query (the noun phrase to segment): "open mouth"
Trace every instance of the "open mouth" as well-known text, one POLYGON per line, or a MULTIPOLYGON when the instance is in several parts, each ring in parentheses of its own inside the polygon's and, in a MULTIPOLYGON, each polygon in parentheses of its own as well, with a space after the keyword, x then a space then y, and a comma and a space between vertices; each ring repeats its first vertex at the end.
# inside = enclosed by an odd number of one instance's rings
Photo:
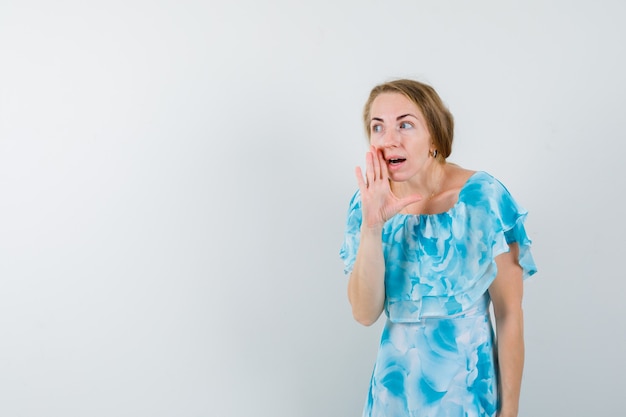
POLYGON ((388 162, 391 165, 396 165, 401 163, 407 160, 404 158, 398 158, 396 159, 389 159, 388 162))

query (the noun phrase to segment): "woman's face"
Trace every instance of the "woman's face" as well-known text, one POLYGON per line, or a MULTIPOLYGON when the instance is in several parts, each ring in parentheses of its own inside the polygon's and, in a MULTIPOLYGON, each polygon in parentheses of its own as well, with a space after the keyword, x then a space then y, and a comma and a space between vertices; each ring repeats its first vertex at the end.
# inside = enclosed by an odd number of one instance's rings
POLYGON ((370 125, 370 143, 376 148, 381 150, 387 165, 390 179, 397 182, 406 181, 422 171, 435 160, 429 156, 433 147, 430 134, 426 126, 424 117, 417 105, 400 93, 382 93, 372 101, 370 112, 371 116, 370 125))

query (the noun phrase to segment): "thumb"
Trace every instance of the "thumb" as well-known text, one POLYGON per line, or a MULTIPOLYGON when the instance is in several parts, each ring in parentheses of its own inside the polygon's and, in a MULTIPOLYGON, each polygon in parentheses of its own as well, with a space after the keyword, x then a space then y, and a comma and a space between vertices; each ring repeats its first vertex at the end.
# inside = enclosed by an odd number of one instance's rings
POLYGON ((400 203, 402 204, 402 208, 403 208, 411 204, 416 203, 422 200, 424 198, 420 195, 418 194, 414 194, 402 198, 401 200, 400 198, 400 203))
POLYGON ((417 194, 413 194, 399 199, 395 205, 396 209, 397 209, 396 212, 399 212, 409 205, 418 202, 422 200, 423 198, 421 195, 417 194))

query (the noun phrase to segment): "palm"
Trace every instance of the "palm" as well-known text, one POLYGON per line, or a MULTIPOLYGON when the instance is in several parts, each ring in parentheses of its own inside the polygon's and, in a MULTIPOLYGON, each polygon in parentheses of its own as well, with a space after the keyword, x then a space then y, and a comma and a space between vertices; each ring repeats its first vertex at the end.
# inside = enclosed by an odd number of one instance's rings
POLYGON ((422 197, 414 195, 403 198, 399 198, 394 195, 391 189, 387 170, 387 166, 381 153, 372 147, 370 152, 366 154, 366 174, 364 179, 360 168, 356 167, 356 174, 361 196, 363 219, 364 225, 371 227, 381 226, 394 215, 410 204, 419 201, 422 197))

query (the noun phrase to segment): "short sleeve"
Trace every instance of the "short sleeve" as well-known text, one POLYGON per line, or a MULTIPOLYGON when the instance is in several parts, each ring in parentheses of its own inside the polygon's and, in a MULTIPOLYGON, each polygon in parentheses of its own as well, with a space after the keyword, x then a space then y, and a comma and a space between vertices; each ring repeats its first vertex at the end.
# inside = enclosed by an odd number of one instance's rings
POLYGON ((360 192, 357 190, 350 201, 347 216, 343 243, 340 249, 340 256, 344 263, 344 274, 351 274, 355 262, 360 240, 360 231, 362 219, 360 192))
POLYGON ((494 257, 502 253, 510 251, 508 245, 512 243, 517 243, 519 247, 519 257, 518 261, 523 270, 523 278, 526 279, 537 272, 537 268, 531 252, 531 240, 526 232, 525 223, 528 212, 518 204, 504 185, 494 178, 492 193, 490 200, 492 211, 495 216, 495 225, 496 231, 493 242, 493 253, 494 257))

